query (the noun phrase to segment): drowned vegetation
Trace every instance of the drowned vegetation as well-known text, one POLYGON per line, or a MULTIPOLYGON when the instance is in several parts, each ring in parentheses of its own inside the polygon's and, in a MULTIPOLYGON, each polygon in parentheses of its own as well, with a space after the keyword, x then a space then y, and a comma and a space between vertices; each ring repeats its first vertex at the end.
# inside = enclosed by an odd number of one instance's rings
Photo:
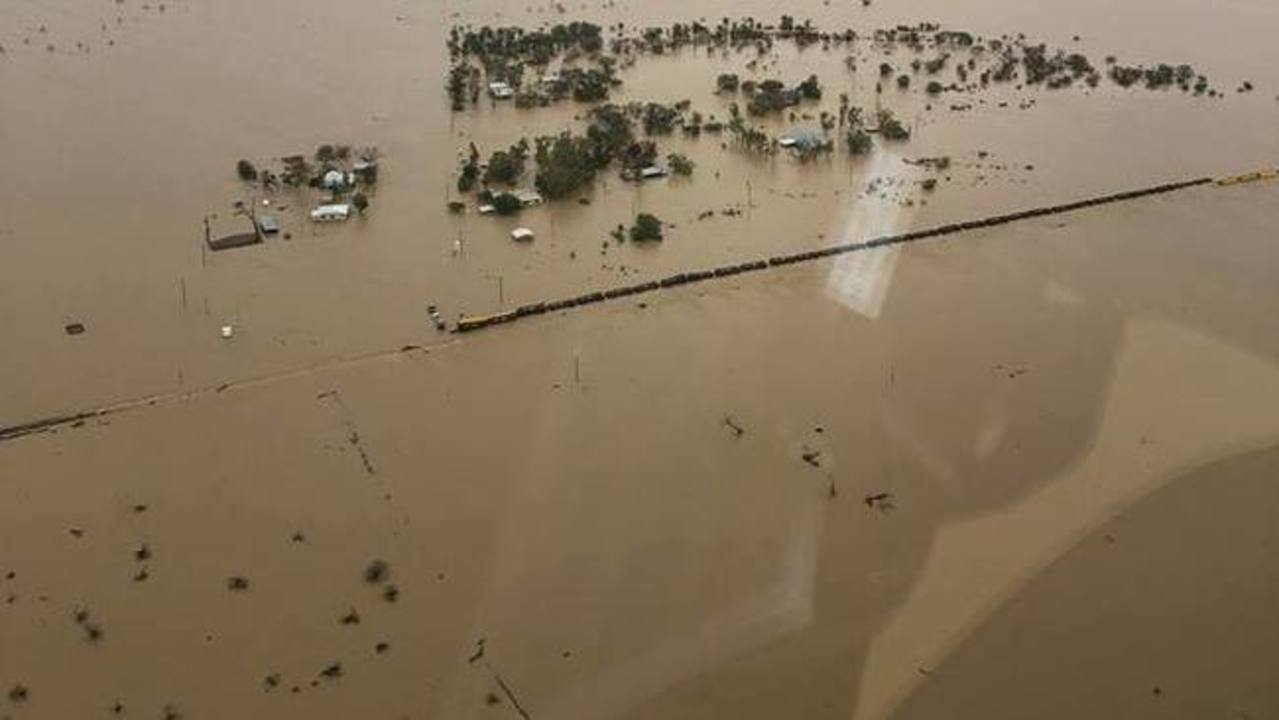
POLYGON ((588 112, 586 129, 535 138, 532 143, 524 139, 508 147, 493 151, 485 163, 478 148, 473 144, 469 146, 457 176, 456 187, 462 195, 474 193, 482 211, 506 215, 545 201, 568 198, 591 184, 599 173, 614 170, 625 180, 640 181, 669 175, 686 176, 693 174, 696 165, 683 154, 673 153, 661 156, 656 138, 675 132, 701 132, 701 117, 689 113, 689 103, 684 101, 670 105, 654 103, 606 104, 596 106, 588 112), (696 121, 696 131, 688 129, 696 121))
MULTIPOLYGON (((637 28, 620 23, 605 28, 588 22, 561 23, 535 29, 464 25, 451 28, 448 45, 451 60, 446 86, 454 112, 476 109, 483 99, 533 108, 564 102, 586 103, 585 126, 491 150, 486 157, 473 143, 463 151, 456 180, 457 192, 473 197, 483 212, 510 215, 532 205, 573 197, 607 171, 635 181, 693 173, 694 164, 682 155, 661 152, 657 143, 670 134, 723 136, 722 146, 767 156, 786 150, 803 161, 841 148, 850 156, 866 155, 878 142, 899 143, 911 139, 911 128, 884 101, 897 93, 924 93, 932 101, 948 94, 976 95, 998 85, 1014 85, 1020 90, 1094 89, 1106 81, 1123 88, 1176 89, 1188 94, 1218 96, 1206 77, 1187 64, 1124 65, 1111 55, 1098 64, 1081 52, 1050 47, 1019 34, 987 37, 930 23, 864 31, 851 28, 831 31, 783 14, 775 23, 749 18, 637 28), (707 91, 728 114, 724 120, 693 110, 691 101, 609 103, 611 91, 622 83, 624 70, 647 57, 677 54, 745 67, 753 75, 779 44, 843 54, 848 74, 871 73, 878 98, 874 114, 863 112, 846 93, 839 93, 837 108, 815 74, 797 81, 724 72, 707 91), (765 129, 778 120, 789 120, 793 127, 776 138, 765 129), (879 62, 859 63, 854 51, 867 50, 879 62)), ((462 212, 467 204, 457 199, 449 207, 462 212)))
MULTIPOLYGON (((1015 83, 1033 88, 1062 89, 1074 86, 1096 87, 1106 79, 1121 87, 1172 88, 1198 95, 1219 96, 1206 77, 1187 64, 1124 65, 1111 55, 1098 64, 1079 51, 1053 48, 1016 33, 987 38, 961 29, 945 29, 933 23, 861 31, 851 28, 830 31, 783 14, 775 24, 753 18, 723 19, 717 24, 696 22, 637 28, 620 23, 606 28, 587 22, 569 22, 536 29, 464 25, 451 28, 448 45, 451 60, 446 85, 454 112, 477 105, 485 95, 524 107, 543 106, 569 99, 580 102, 607 101, 612 88, 623 83, 618 72, 645 57, 683 52, 723 60, 734 54, 769 55, 780 42, 802 50, 817 45, 822 51, 842 53, 850 73, 861 71, 852 53, 859 42, 884 58, 877 68, 880 92, 886 83, 904 92, 917 84, 933 95, 956 91, 974 92, 1000 83, 1015 83), (900 67, 898 49, 907 50, 914 56, 900 67), (926 81, 914 84, 913 77, 925 75, 926 81)), ((794 104, 798 95, 810 97, 813 88, 802 85, 795 89, 766 88, 750 109, 765 111, 794 104)), ((719 89, 734 92, 749 81, 728 73, 720 77, 719 89)), ((746 66, 754 70, 757 63, 751 59, 746 66)))

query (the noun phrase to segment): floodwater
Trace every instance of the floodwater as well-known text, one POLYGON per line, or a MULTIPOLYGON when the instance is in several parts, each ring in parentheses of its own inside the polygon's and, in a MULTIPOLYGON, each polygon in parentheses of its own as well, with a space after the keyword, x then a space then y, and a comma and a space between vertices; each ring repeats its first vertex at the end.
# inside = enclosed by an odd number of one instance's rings
MULTIPOLYGON (((778 12, 764 2, 616 3, 555 7, 518 2, 217 3, 11 0, 0 7, 0 260, 0 426, 124 403, 126 412, 0 443, 0 718, 164 717, 399 718, 595 718, 1278 717, 1279 535, 1269 514, 1279 494, 1279 269, 1274 242, 1279 184, 1215 186, 617 301, 468 336, 436 334, 423 310, 435 303, 451 318, 712 265, 1182 179, 1276 165, 1279 5, 1083 1, 1050 8, 1001 0, 791 4, 786 12, 830 28, 872 28, 928 20, 992 35, 1012 32, 1132 63, 1188 62, 1210 77, 1224 99, 1122 89, 991 92, 975 110, 957 113, 887 88, 880 101, 910 120, 916 136, 861 160, 748 159, 706 137, 662 142, 698 162, 694 178, 633 187, 609 175, 590 192, 591 204, 549 204, 517 219, 539 232, 531 246, 507 240, 513 221, 447 213, 457 156, 472 140, 486 152, 572 123, 580 105, 529 111, 489 104, 451 115, 441 86, 452 22, 535 24, 572 18, 627 25, 778 12), (202 218, 246 197, 233 163, 308 151, 324 141, 379 146, 385 160, 369 215, 335 227, 304 222, 305 197, 274 198, 289 239, 217 254, 201 252, 202 218), (644 210, 676 225, 657 247, 613 243, 606 233, 644 210), (908 158, 951 155, 950 180, 924 196, 908 158), (374 558, 390 563, 390 579, 367 584, 361 573, 374 558), (697 221, 700 212, 731 207, 743 214, 697 221)), ((709 94, 716 75, 750 58, 650 57, 623 71, 622 98, 678 100, 723 117, 728 102, 709 94)), ((775 71, 792 82, 818 72, 832 111, 841 91, 874 106, 874 72, 848 73, 841 54, 779 47, 775 71)))

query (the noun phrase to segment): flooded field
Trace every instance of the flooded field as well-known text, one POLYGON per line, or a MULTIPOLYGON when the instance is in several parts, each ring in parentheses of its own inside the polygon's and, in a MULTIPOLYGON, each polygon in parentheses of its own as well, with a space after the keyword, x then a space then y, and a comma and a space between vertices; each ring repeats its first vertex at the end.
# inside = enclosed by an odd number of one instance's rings
MULTIPOLYGON (((821 80, 825 94, 801 112, 835 111, 843 92, 862 108, 892 107, 913 136, 858 157, 751 156, 723 137, 670 135, 657 143, 696 162, 694 175, 635 185, 606 170, 582 193, 505 218, 479 215, 455 185, 470 142, 488 154, 520 140, 585 127, 587 105, 571 102, 527 110, 487 99, 452 113, 446 91, 449 27, 588 21, 611 27, 778 15, 768 3, 252 2, 14 0, 0 6, 0 147, 11 164, 0 183, 0 428, 110 406, 120 412, 0 442, 0 718, 592 718, 1279 717, 1272 658, 1279 649, 1279 535, 1268 513, 1279 496, 1279 268, 1274 242, 1279 182, 1203 188, 618 300, 470 335, 436 331, 426 306, 454 319, 681 272, 1197 177, 1236 174, 1279 164, 1279 8, 1268 2, 1075 3, 1051 9, 1001 0, 797 3, 785 11, 831 31, 931 22, 991 37, 1010 34, 1126 64, 1191 63, 1222 97, 1103 84, 1052 90, 1009 84, 962 96, 876 86, 879 63, 909 64, 910 52, 862 41, 846 51, 776 44, 768 54, 672 52, 621 67, 612 102, 691 100, 692 109, 726 119, 732 99, 713 92, 718 74, 821 80), (379 148, 381 173, 366 214, 335 225, 309 222, 317 192, 285 188, 268 196, 283 232, 260 245, 214 253, 204 247, 203 219, 265 196, 234 173, 241 157, 263 166, 326 142, 379 148), (608 233, 646 211, 668 223, 661 243, 616 242, 608 233), (508 239, 516 225, 537 231, 531 244, 508 239), (945 156, 950 168, 935 173, 916 161, 945 156)), ((759 118, 770 136, 818 121, 759 118)))

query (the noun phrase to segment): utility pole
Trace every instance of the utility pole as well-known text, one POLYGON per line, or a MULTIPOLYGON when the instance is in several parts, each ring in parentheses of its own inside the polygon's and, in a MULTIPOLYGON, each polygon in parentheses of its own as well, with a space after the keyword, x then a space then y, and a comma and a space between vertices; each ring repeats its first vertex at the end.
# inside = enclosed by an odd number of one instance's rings
POLYGON ((499 307, 504 306, 504 289, 503 276, 500 274, 486 274, 484 277, 491 280, 496 280, 498 285, 499 301, 499 307))

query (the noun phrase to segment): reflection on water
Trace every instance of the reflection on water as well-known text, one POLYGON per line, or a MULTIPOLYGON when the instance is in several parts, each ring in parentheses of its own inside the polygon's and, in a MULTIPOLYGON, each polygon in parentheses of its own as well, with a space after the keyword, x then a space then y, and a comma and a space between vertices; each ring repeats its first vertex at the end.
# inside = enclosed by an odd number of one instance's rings
MULTIPOLYGON (((829 296, 856 312, 870 319, 877 319, 890 286, 900 247, 890 247, 841 255, 832 265, 825 285, 829 296)), ((909 223, 908 209, 903 203, 880 199, 874 191, 847 193, 834 218, 829 244, 836 245, 867 240, 899 233, 909 223)), ((911 177, 910 169, 894 151, 879 148, 869 162, 864 174, 873 182, 894 178, 911 177)))
MULTIPOLYGON (((947 668, 948 657, 967 640, 970 633, 998 612, 1044 569, 1102 527, 1178 478, 1180 471, 1218 453, 1267 445, 1279 437, 1277 416, 1267 408, 1279 405, 1279 367, 1275 362, 1169 323, 1136 320, 1128 322, 1104 397, 1105 404, 1090 452, 1040 491, 1011 506, 938 528, 909 596, 871 642, 857 698, 856 719, 888 718, 896 705, 932 681, 918 669, 947 668), (1219 378, 1210 394, 1169 391, 1194 385, 1204 367, 1219 378), (1191 363, 1169 360, 1194 357, 1191 363)), ((1054 655, 1099 653, 1098 646, 1063 638, 1052 649, 1054 655)), ((1102 595, 1116 590, 1093 580, 1088 568, 1078 569, 1074 581, 1102 595)), ((1071 608, 1056 603, 1043 622, 1074 624, 1071 608)), ((971 663, 1001 663, 1004 657, 994 652, 971 663)), ((1132 548, 1131 552, 1161 555, 1161 548, 1132 548)), ((1040 713, 1036 717, 1075 717, 1075 713, 1040 713)), ((1194 552, 1193 543, 1174 552, 1194 552)), ((997 702, 982 698, 982 705, 997 706, 997 702)), ((1201 592, 1215 594, 1210 582, 1201 592)), ((1146 600, 1157 608, 1158 599, 1146 600)))

